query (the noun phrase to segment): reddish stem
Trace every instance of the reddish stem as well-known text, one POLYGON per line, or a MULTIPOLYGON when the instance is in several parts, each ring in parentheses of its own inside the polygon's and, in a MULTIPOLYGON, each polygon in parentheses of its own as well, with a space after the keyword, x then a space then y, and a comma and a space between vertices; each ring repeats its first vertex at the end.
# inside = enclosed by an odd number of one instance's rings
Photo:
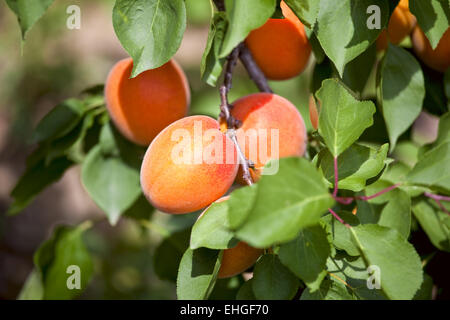
POLYGON ((450 212, 445 208, 441 202, 442 201, 450 201, 450 197, 439 195, 434 194, 426 192, 424 194, 425 196, 430 198, 433 199, 440 208, 441 210, 449 215, 450 215, 450 212))
POLYGON ((361 200, 367 201, 373 199, 386 193, 394 189, 398 188, 401 184, 402 183, 399 183, 384 189, 370 196, 359 196, 355 197, 356 199, 361 200))
POLYGON ((341 223, 345 226, 349 228, 352 227, 344 221, 339 215, 330 208, 328 209, 331 214, 341 223))

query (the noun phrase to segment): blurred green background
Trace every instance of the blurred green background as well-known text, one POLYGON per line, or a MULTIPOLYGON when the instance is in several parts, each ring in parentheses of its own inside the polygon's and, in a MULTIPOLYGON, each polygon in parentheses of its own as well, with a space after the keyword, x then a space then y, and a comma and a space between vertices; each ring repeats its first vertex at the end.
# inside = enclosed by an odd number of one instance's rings
MULTIPOLYGON (((111 20, 114 0, 96 0, 72 1, 58 0, 52 5, 47 13, 27 35, 27 39, 21 55, 20 31, 15 17, 4 1, 0 1, 0 236, 0 299, 15 299, 33 266, 33 253, 40 244, 49 237, 56 224, 76 224, 87 219, 99 219, 104 215, 86 194, 79 180, 80 171, 77 167, 70 169, 59 182, 47 189, 22 213, 13 217, 6 217, 6 211, 11 201, 9 193, 25 168, 25 158, 34 148, 29 142, 32 130, 40 119, 56 104, 66 98, 79 94, 83 89, 104 82, 108 72, 115 62, 127 55, 115 36, 111 20), (81 30, 69 30, 66 26, 66 8, 74 3, 81 7, 81 30)), ((175 284, 171 278, 177 266, 167 266, 167 270, 154 270, 153 259, 164 259, 164 246, 172 245, 169 236, 184 237, 183 230, 193 222, 197 215, 193 214, 183 217, 172 217, 159 213, 155 213, 147 226, 138 225, 134 220, 124 219, 114 228, 103 222, 87 233, 86 242, 94 256, 96 272, 93 279, 81 298, 113 299, 175 299, 175 284), (169 280, 160 280, 156 274, 163 275, 169 280)), ((219 98, 217 90, 202 83, 200 76, 200 63, 207 37, 211 10, 209 0, 186 0, 188 20, 188 25, 181 47, 174 58, 181 64, 189 79, 192 93, 191 114, 204 114, 217 117, 219 112, 219 98)), ((308 93, 311 65, 302 75, 289 81, 270 83, 275 92, 291 100, 303 114, 307 126, 310 127, 308 112, 308 93)), ((258 91, 241 66, 237 67, 230 96, 231 101, 243 95, 258 91)), ((217 291, 212 297, 234 297, 233 289, 239 284, 239 278, 219 282, 217 291)))

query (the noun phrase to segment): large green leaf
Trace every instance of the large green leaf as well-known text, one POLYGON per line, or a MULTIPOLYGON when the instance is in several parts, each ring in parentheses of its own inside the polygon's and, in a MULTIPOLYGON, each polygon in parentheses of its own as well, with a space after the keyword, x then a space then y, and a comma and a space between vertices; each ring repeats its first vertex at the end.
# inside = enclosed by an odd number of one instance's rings
POLYGON ((251 31, 261 26, 271 17, 275 10, 276 0, 248 0, 244 1, 236 0, 225 0, 227 20, 228 20, 228 27, 220 53, 220 57, 225 57, 242 41, 246 38, 251 31))
POLYGON ((70 227, 62 226, 57 228, 50 239, 42 244, 36 252, 34 256, 34 262, 41 275, 44 291, 43 299, 70 299, 75 297, 85 290, 90 280, 93 270, 93 262, 91 256, 87 250, 82 238, 84 232, 90 225, 90 223, 84 223, 76 227, 70 227), (76 284, 75 276, 79 276, 79 288, 70 288, 72 284, 76 284), (75 267, 78 271, 73 271, 70 267, 75 267))
POLYGON ((381 288, 387 297, 391 299, 412 299, 417 291, 420 287, 423 280, 423 272, 420 258, 412 245, 396 230, 381 226, 370 224, 355 227, 350 229, 354 240, 365 260, 367 267, 372 266, 378 267, 380 271, 380 280, 381 288))
POLYGON ((373 115, 375 112, 375 107, 373 103, 369 101, 358 101, 336 78, 323 81, 321 89, 316 94, 321 103, 321 110, 319 116, 319 131, 332 155, 336 157, 338 156, 355 142, 359 138, 366 128, 370 127, 373 123, 373 115))
POLYGON ((409 128, 420 113, 425 95, 424 77, 420 65, 411 54, 404 49, 390 44, 381 66, 380 92, 383 115, 385 121, 391 144, 391 150, 394 150, 398 137, 409 128))
POLYGON ((271 254, 266 254, 259 259, 254 268, 254 275, 252 279, 252 286, 255 297, 260 300, 285 300, 293 298, 299 285, 299 281, 280 261, 277 255, 271 254))
POLYGON ((225 228, 226 220, 227 222, 228 205, 228 201, 214 203, 204 211, 202 215, 193 227, 190 242, 190 249, 196 249, 202 247, 213 249, 225 249, 230 248, 236 245, 238 241, 233 236, 232 232, 225 228))
POLYGON ((43 286, 41 273, 35 267, 28 276, 16 300, 42 300, 44 295, 44 286, 43 286))
POLYGON ((115 32, 122 45, 128 53, 133 59, 134 64, 132 74, 133 78, 142 72, 151 69, 157 68, 169 61, 179 47, 186 27, 186 12, 184 0, 173 0, 169 1, 159 0, 137 0, 133 1, 123 0, 116 0, 113 12, 113 23, 115 32))
POLYGON ((201 76, 203 81, 212 86, 215 86, 222 72, 223 66, 227 58, 219 58, 220 50, 222 46, 227 25, 226 17, 225 13, 221 12, 216 12, 211 22, 211 23, 205 50, 203 54, 201 65, 201 76))
POLYGON ((302 229, 297 238, 290 242, 282 245, 279 250, 279 255, 280 261, 292 271, 296 275, 306 283, 312 292, 319 289, 321 281, 322 281, 326 274, 326 262, 331 250, 326 231, 320 226, 318 225, 302 229))
MULTIPOLYGON (((338 167, 339 189, 351 190, 356 192, 364 189, 367 181, 372 178, 377 176, 384 168, 388 150, 388 144, 385 144, 378 149, 372 148, 357 144, 354 144, 340 155, 338 158, 338 167)), ((334 162, 333 157, 329 151, 325 149, 319 153, 319 165, 325 177, 330 183, 332 185, 334 185, 334 162)))
MULTIPOLYGON (((354 59, 366 50, 377 38, 382 29, 368 29, 367 22, 370 16, 366 13, 369 6, 374 4, 372 0, 321 0, 319 12, 315 28, 315 32, 326 54, 333 62, 340 75, 343 75, 345 65, 354 59)), ((380 27, 384 28, 387 24, 389 17, 389 5, 387 0, 379 0, 376 4, 380 7, 380 27)))
POLYGON ((285 0, 285 2, 292 10, 303 23, 306 26, 311 30, 316 21, 319 10, 320 4, 320 0, 285 0))
POLYGON ((444 212, 440 210, 431 202, 433 200, 421 200, 413 206, 413 211, 414 215, 423 229, 425 231, 433 245, 437 247, 438 249, 450 252, 450 216, 444 212))
POLYGON ((203 248, 193 250, 188 248, 184 254, 179 265, 177 281, 177 296, 179 300, 202 300, 207 299, 215 283, 220 266, 221 257, 222 255, 220 251, 203 248))
POLYGON ((301 229, 318 223, 321 216, 334 202, 323 182, 322 178, 313 164, 302 158, 293 158, 279 159, 279 172, 274 175, 263 175, 258 184, 257 193, 255 197, 254 204, 245 221, 236 232, 237 237, 256 247, 264 248, 274 244, 293 240, 301 229))
POLYGON ((139 172, 135 169, 127 165, 121 158, 108 156, 104 156, 100 145, 98 145, 90 151, 82 165, 81 179, 84 186, 91 197, 100 208, 107 214, 109 222, 113 225, 116 224, 122 213, 130 207, 137 200, 141 193, 139 176, 139 172))
POLYGON ((55 0, 35 0, 31 1, 23 0, 6 0, 6 2, 10 8, 17 16, 20 27, 21 27, 22 39, 25 39, 26 34, 32 27, 44 14, 50 6, 55 0))
POLYGON ((425 33, 433 49, 436 48, 444 32, 449 28, 450 22, 450 6, 448 0, 430 0, 426 1, 420 0, 409 0, 409 7, 412 14, 414 14, 421 28, 425 33))
POLYGON ((258 184, 253 184, 253 185, 237 189, 231 193, 230 198, 227 202, 228 202, 228 222, 226 225, 233 229, 237 228, 245 221, 253 206, 257 193, 257 188, 258 184))

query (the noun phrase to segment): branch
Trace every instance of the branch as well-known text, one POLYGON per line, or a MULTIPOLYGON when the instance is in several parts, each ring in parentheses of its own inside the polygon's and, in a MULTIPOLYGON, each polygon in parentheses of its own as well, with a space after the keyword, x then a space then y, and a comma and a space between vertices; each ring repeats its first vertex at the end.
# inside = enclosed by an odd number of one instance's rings
POLYGON ((219 87, 219 91, 221 100, 220 108, 221 112, 219 117, 225 121, 226 121, 227 127, 227 134, 233 142, 236 147, 239 162, 242 167, 243 175, 243 179, 248 185, 252 185, 253 181, 250 172, 250 165, 238 143, 236 135, 236 129, 240 126, 240 122, 232 116, 230 110, 232 107, 229 103, 228 98, 228 94, 232 87, 232 74, 237 62, 239 55, 239 46, 233 49, 233 50, 227 58, 224 76, 224 80, 223 84, 219 87))
POLYGON ((250 77, 255 83, 258 88, 261 92, 266 92, 271 93, 273 92, 270 87, 264 74, 254 60, 252 55, 250 51, 247 46, 243 43, 239 44, 240 50, 240 59, 247 71, 250 77))

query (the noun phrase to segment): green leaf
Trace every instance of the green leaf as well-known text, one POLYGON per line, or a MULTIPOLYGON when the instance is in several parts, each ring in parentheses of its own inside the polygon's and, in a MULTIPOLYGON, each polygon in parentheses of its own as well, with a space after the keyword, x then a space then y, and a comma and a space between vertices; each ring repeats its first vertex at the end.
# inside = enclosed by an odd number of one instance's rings
POLYGON ((301 229, 299 236, 294 240, 281 246, 279 250, 279 257, 281 262, 287 267, 297 276, 306 283, 312 292, 319 289, 321 281, 322 281, 326 274, 326 261, 331 252, 330 244, 328 240, 326 231, 319 225, 301 229))
POLYGON ((29 275, 26 280, 16 300, 42 300, 44 295, 44 289, 40 272, 35 268, 34 268, 29 275))
POLYGON ((377 225, 367 224, 351 228, 353 239, 360 250, 366 262, 367 267, 372 265, 378 267, 380 271, 380 278, 381 288, 388 298, 397 300, 398 299, 408 300, 413 298, 415 294, 420 287, 423 280, 423 272, 420 258, 414 248, 398 231, 377 225))
POLYGON ((10 8, 16 15, 18 19, 19 24, 21 28, 22 38, 24 40, 27 33, 32 27, 44 14, 54 1, 55 0, 35 0, 31 1, 23 0, 6 0, 7 4, 10 8))
POLYGON ((351 61, 345 66, 342 81, 352 90, 359 93, 361 95, 365 87, 371 73, 374 65, 376 61, 376 48, 375 44, 373 44, 360 55, 351 61))
POLYGON ((83 115, 86 110, 85 106, 82 101, 75 99, 68 99, 55 107, 40 121, 33 134, 32 141, 35 143, 39 143, 48 140, 62 137, 74 129, 81 120, 83 115))
POLYGON ((239 290, 236 297, 236 300, 257 300, 253 292, 253 279, 250 279, 244 283, 239 290))
POLYGON ((339 281, 340 283, 345 282, 348 291, 355 295, 358 299, 367 300, 384 300, 386 299, 381 290, 375 287, 369 288, 368 285, 368 280, 371 282, 369 270, 366 266, 364 260, 361 256, 355 257, 351 257, 344 254, 339 254, 334 257, 330 257, 327 261, 327 267, 329 274, 330 272, 331 279, 339 281))
POLYGON ((285 2, 292 10, 302 22, 304 25, 310 29, 312 29, 316 21, 319 11, 320 4, 320 0, 285 0, 285 2))
POLYGON ((236 0, 225 0, 226 12, 228 23, 228 27, 220 53, 221 58, 225 57, 242 41, 246 38, 251 31, 261 26, 271 17, 275 10, 276 0, 248 0, 244 1, 236 0))
POLYGON ((222 46, 224 39, 225 33, 227 26, 226 16, 224 12, 216 12, 211 22, 210 28, 207 41, 206 47, 202 57, 201 66, 201 76, 203 81, 212 86, 215 86, 222 72, 223 66, 227 58, 219 58, 220 50, 222 46))
POLYGON ((148 201, 142 193, 138 198, 123 214, 123 216, 137 220, 149 220, 155 210, 148 201))
MULTIPOLYGON (((274 244, 293 240, 301 229, 318 223, 321 216, 334 202, 315 167, 305 159, 293 157, 280 159, 278 173, 274 175, 263 175, 259 182, 253 206, 245 222, 236 232, 237 237, 255 247, 264 248, 274 244)), ((274 166, 272 162, 269 166, 274 166)))
POLYGON ((448 0, 431 0, 427 1, 419 0, 410 0, 409 3, 410 12, 416 16, 419 25, 426 35, 433 49, 435 49, 443 35, 450 25, 450 6, 448 0))
MULTIPOLYGON (((319 12, 315 28, 315 32, 326 54, 333 62, 340 75, 343 75, 345 65, 365 51, 377 38, 382 29, 368 29, 367 22, 369 16, 366 12, 368 7, 374 4, 372 0, 321 0, 319 12)), ((381 28, 386 27, 389 17, 389 5, 387 0, 381 0, 376 2, 381 10, 381 28)))
MULTIPOLYGON (((355 192, 360 191, 365 188, 366 183, 369 179, 377 176, 384 168, 389 146, 386 144, 382 145, 379 150, 361 145, 355 144, 341 154, 338 158, 338 175, 339 181, 338 185, 340 189, 350 190, 355 192)), ((319 153, 318 163, 326 179, 334 186, 334 163, 333 156, 326 148, 319 153)))
POLYGON ((18 213, 28 206, 35 198, 35 197, 47 187, 61 178, 67 169, 68 169, 75 163, 64 157, 56 159, 47 165, 46 165, 44 160, 39 161, 34 165, 28 167, 15 186, 11 193, 13 201, 8 210, 8 215, 14 215, 18 213))
POLYGON ((390 44, 385 57, 381 65, 381 77, 380 88, 382 109, 391 145, 392 151, 395 147, 398 137, 409 128, 420 113, 425 95, 424 77, 420 65, 411 54, 404 49, 390 44))
POLYGON ((324 80, 321 88, 316 95, 321 102, 321 111, 319 115, 319 133, 323 138, 326 145, 334 157, 338 156, 355 142, 359 138, 366 128, 370 127, 373 123, 373 115, 375 112, 375 107, 373 103, 369 101, 357 101, 354 97, 338 80, 332 79, 324 80))
POLYGON ((132 73, 132 77, 136 77, 141 72, 159 67, 168 62, 178 49, 180 45, 186 26, 186 10, 184 0, 173 0, 169 1, 157 0, 137 0, 133 1, 123 0, 116 0, 113 12, 113 23, 115 32, 119 40, 124 48, 133 59, 134 64, 132 73))
POLYGON ((427 186, 431 187, 442 188, 447 192, 450 192, 450 141, 447 141, 430 150, 423 155, 415 166, 408 175, 407 178, 408 182, 427 186))
MULTIPOLYGON (((333 241, 334 246, 338 249, 346 251, 348 255, 353 256, 359 256, 360 252, 353 242, 351 234, 349 228, 344 225, 336 219, 330 214, 322 218, 324 222, 328 223, 331 227, 330 230, 333 241)), ((350 212, 344 211, 339 211, 338 214, 348 225, 352 226, 356 226, 360 223, 359 219, 359 215, 354 215, 350 212)))
POLYGON ((214 286, 220 266, 221 256, 222 256, 221 251, 213 250, 202 248, 194 250, 188 248, 184 254, 181 260, 178 272, 177 283, 177 296, 179 300, 203 300, 207 299, 214 286))
POLYGON ((422 284, 420 289, 416 292, 416 294, 413 299, 414 300, 432 300, 433 283, 433 279, 427 274, 424 274, 424 280, 422 284))
POLYGON ((327 280, 322 283, 320 289, 313 293, 308 288, 303 292, 299 300, 356 300, 355 296, 348 292, 348 290, 345 285, 340 282, 331 280, 327 280))
POLYGON ((178 267, 185 251, 188 249, 189 243, 190 233, 191 229, 187 229, 175 233, 169 236, 162 241, 160 245, 156 248, 154 258, 153 260, 155 273, 162 280, 168 280, 174 282, 176 282, 178 270, 178 267))
POLYGON ((244 223, 250 212, 253 206, 257 193, 257 188, 258 184, 253 184, 253 185, 240 188, 232 192, 228 201, 228 224, 225 224, 232 229, 236 229, 244 223))
POLYGON ((119 158, 113 157, 107 157, 102 154, 101 146, 99 144, 90 151, 82 165, 81 179, 83 184, 90 196, 101 209, 105 211, 111 224, 115 225, 123 212, 132 206, 141 193, 139 175, 138 171, 130 167, 119 158))
POLYGON ((296 293, 299 285, 298 279, 281 263, 277 255, 271 254, 266 254, 259 259, 254 268, 254 275, 252 279, 252 286, 255 297, 259 300, 283 300, 292 299, 296 293))
POLYGON ((434 203, 429 199, 425 200, 425 199, 415 203, 412 209, 415 217, 418 221, 420 225, 427 235, 434 246, 440 250, 450 252, 450 216, 444 212, 438 209, 434 203))
POLYGON ((190 242, 190 247, 192 250, 202 247, 213 249, 225 249, 233 247, 239 242, 233 237, 233 233, 225 228, 225 224, 227 219, 228 207, 228 201, 224 201, 220 202, 215 202, 204 211, 202 215, 193 227, 190 242))
POLYGON ((378 222, 379 225, 389 227, 396 230, 406 239, 409 237, 411 225, 411 199, 407 192, 397 189, 389 192, 388 194, 390 198, 389 202, 385 205, 383 209, 381 210, 380 215, 378 222))
POLYGON ((35 264, 41 275, 44 287, 44 299, 72 299, 81 293, 87 286, 93 272, 93 263, 90 255, 86 248, 82 238, 84 232, 91 224, 88 222, 75 227, 70 227, 62 226, 57 228, 50 239, 42 244, 35 254, 34 259, 35 264), (69 285, 76 284, 75 276, 79 275, 79 280, 80 288, 69 289, 69 285), (68 268, 74 266, 79 268, 79 274, 68 268))
POLYGON ((438 136, 436 140, 433 144, 433 146, 438 146, 443 143, 448 142, 450 142, 450 112, 445 113, 447 114, 442 115, 439 121, 438 134, 438 136))

